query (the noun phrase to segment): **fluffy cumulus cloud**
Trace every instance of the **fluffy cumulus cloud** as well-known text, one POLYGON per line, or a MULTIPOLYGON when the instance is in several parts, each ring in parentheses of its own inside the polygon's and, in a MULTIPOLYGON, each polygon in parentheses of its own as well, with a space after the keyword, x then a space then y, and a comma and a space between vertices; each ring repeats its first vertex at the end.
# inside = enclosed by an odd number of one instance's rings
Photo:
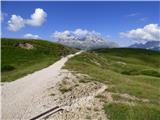
POLYGON ((36 8, 34 13, 32 14, 30 19, 25 19, 20 16, 14 15, 13 14, 8 22, 8 28, 10 31, 14 31, 14 32, 19 30, 24 27, 26 26, 24 25, 37 26, 41 26, 44 22, 46 20, 47 14, 44 10, 40 8, 36 8))
POLYGON ((13 15, 12 15, 10 20, 8 22, 8 29, 11 31, 17 31, 24 27, 25 25, 24 20, 21 16, 13 15))
POLYGON ((39 35, 35 35, 28 33, 24 35, 24 38, 29 39, 40 39, 39 35))
POLYGON ((100 33, 93 31, 89 31, 85 29, 77 29, 73 31, 66 30, 62 32, 59 32, 57 31, 52 34, 52 37, 57 40, 57 42, 61 43, 65 45, 69 45, 67 46, 83 49, 88 49, 97 48, 114 47, 117 45, 112 42, 109 42, 103 37, 102 36, 100 33))
POLYGON ((47 18, 47 13, 42 9, 40 8, 35 9, 35 12, 32 14, 30 19, 26 20, 26 24, 33 26, 40 26, 44 23, 46 16, 47 18))
POLYGON ((160 41, 160 26, 157 24, 150 24, 143 27, 144 28, 139 28, 131 30, 127 32, 121 32, 120 34, 121 36, 133 39, 137 41, 160 41))

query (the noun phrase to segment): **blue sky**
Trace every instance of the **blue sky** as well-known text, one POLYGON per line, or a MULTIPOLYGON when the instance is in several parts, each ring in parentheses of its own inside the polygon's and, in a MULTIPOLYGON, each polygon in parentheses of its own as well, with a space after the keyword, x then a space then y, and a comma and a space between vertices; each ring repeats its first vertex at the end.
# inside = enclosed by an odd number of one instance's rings
POLYGON ((120 32, 125 32, 133 29, 142 28, 149 24, 160 24, 159 16, 160 2, 105 2, 2 2, 2 13, 5 14, 2 23, 2 37, 24 38, 23 37, 25 34, 30 33, 35 35, 39 35, 43 39, 52 40, 51 35, 53 32, 58 31, 62 32, 65 30, 70 30, 72 31, 78 28, 82 29, 86 29, 90 31, 94 30, 95 31, 102 34, 102 36, 107 37, 111 41, 117 42, 120 46, 126 46, 136 42, 130 38, 120 37, 120 32), (46 12, 47 16, 44 22, 39 26, 26 25, 21 29, 17 31, 12 31, 8 30, 8 22, 13 14, 20 16, 25 19, 29 19, 31 14, 33 14, 36 8, 41 8, 46 12))

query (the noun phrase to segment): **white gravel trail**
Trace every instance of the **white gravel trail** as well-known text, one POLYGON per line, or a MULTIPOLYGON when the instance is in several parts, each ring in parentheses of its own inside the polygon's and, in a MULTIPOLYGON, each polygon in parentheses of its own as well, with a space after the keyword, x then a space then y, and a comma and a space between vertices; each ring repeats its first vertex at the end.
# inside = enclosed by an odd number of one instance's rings
POLYGON ((80 51, 75 54, 69 55, 61 59, 52 65, 39 71, 35 72, 17 80, 9 83, 5 83, 2 87, 1 85, 2 95, 2 116, 1 116, 3 120, 24 119, 29 119, 27 116, 26 114, 30 114, 29 116, 33 116, 34 113, 29 113, 29 108, 34 108, 40 98, 41 94, 42 93, 47 89, 48 89, 49 84, 52 83, 53 87, 58 82, 61 80, 58 76, 60 72, 61 69, 67 60, 72 57, 81 53, 83 51, 80 51))

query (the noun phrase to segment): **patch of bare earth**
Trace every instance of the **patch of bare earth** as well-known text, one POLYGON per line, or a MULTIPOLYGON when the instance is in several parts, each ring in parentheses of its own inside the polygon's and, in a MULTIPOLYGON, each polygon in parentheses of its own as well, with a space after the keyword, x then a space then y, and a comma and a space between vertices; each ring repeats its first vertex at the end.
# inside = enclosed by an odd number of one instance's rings
POLYGON ((85 120, 89 119, 94 120, 107 120, 106 115, 103 110, 103 108, 104 102, 102 101, 98 98, 96 96, 104 92, 107 88, 104 84, 97 82, 88 80, 91 79, 87 76, 81 74, 71 73, 70 71, 66 70, 62 70, 59 76, 63 76, 63 80, 57 83, 55 87, 53 87, 49 88, 45 95, 44 98, 45 99, 50 99, 50 103, 47 103, 49 104, 42 106, 47 108, 49 108, 48 109, 52 107, 57 106, 59 107, 55 113, 54 111, 49 114, 43 116, 41 119, 45 119, 64 120, 85 120), (53 104, 54 102, 54 106, 53 104))
MULTIPOLYGON (((104 104, 108 103, 122 103, 127 104, 132 106, 137 104, 137 102, 150 102, 146 99, 140 98, 126 94, 117 93, 109 92, 106 85, 102 83, 91 80, 91 79, 93 79, 86 75, 80 74, 66 70, 62 70, 60 76, 63 76, 63 80, 57 83, 56 87, 52 87, 47 91, 50 97, 51 97, 56 105, 60 107, 59 108, 53 112, 47 115, 42 117, 41 119, 65 120, 108 120, 107 116, 104 111, 103 108, 104 104), (116 96, 117 98, 113 97, 116 96)), ((51 104, 47 105, 50 106, 51 104)))
POLYGON ((34 48, 32 44, 28 43, 18 43, 14 46, 22 47, 20 48, 29 49, 27 50, 32 49, 34 48))
POLYGON ((96 97, 98 98, 105 103, 116 103, 116 104, 120 103, 127 104, 131 106, 133 106, 137 104, 138 103, 147 103, 151 102, 147 99, 141 98, 137 98, 139 97, 134 96, 124 93, 125 94, 120 93, 116 93, 110 92, 106 90, 107 91, 105 91, 96 97))
POLYGON ((62 120, 108 120, 107 116, 104 111, 103 108, 104 104, 108 103, 122 103, 131 105, 131 106, 136 104, 136 102, 147 102, 147 100, 138 98, 137 97, 126 94, 115 93, 109 92, 106 85, 102 83, 91 80, 91 79, 93 79, 86 75, 80 74, 66 70, 63 69, 58 76, 61 80, 57 84, 53 86, 50 82, 50 87, 46 90, 44 91, 42 96, 41 96, 40 100, 34 101, 37 102, 37 106, 35 106, 40 108, 38 109, 43 111, 36 113, 34 117, 41 114, 42 114, 46 111, 56 107, 58 107, 52 111, 47 113, 37 119, 41 119, 62 120), (114 96, 118 97, 116 98, 116 100, 114 96))

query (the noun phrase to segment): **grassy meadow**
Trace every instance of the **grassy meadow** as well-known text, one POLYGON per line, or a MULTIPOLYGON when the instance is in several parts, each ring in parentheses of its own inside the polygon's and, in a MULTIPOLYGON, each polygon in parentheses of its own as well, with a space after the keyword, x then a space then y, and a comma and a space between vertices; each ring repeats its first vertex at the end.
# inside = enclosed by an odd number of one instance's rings
MULTIPOLYGON (((112 93, 113 100, 119 102, 108 102, 104 100, 104 109, 107 116, 110 120, 160 120, 160 52, 153 51, 149 50, 140 49, 120 48, 113 48, 111 49, 100 49, 91 51, 87 51, 70 59, 66 64, 64 68, 84 74, 88 74, 93 80, 101 82, 108 86, 107 92, 112 93), (138 99, 132 100, 119 96, 125 94, 136 97, 138 99), (142 100, 148 100, 146 102, 142 100)), ((11 39, 3 38, 1 41, 1 74, 1 78, 2 82, 9 82, 17 79, 28 74, 46 67, 60 59, 62 55, 63 56, 76 52, 77 50, 69 48, 65 46, 55 43, 47 41, 41 40, 33 40, 11 39), (31 49, 26 49, 16 45, 20 43, 28 43, 34 47, 31 49)))
MULTIPOLYGON (((103 83, 107 85, 108 87, 107 91, 113 93, 124 94, 128 94, 136 97, 139 99, 145 99, 149 101, 147 102, 133 101, 136 105, 132 105, 121 102, 115 103, 108 103, 104 104, 104 109, 107 114, 107 117, 111 120, 159 120, 160 118, 160 60, 160 53, 158 52, 148 50, 140 49, 118 48, 113 49, 101 49, 83 53, 70 59, 66 64, 65 68, 85 74, 87 74, 95 80, 103 83)), ((117 95, 116 100, 122 100, 117 95)))
POLYGON ((60 59, 61 57, 75 52, 75 50, 56 43, 51 42, 42 40, 32 40, 14 39, 2 38, 1 41, 1 69, 2 73, 1 80, 3 82, 9 82, 17 79, 28 74, 46 67, 60 59), (27 43, 33 46, 33 49, 26 49, 16 45, 21 43, 27 43))

